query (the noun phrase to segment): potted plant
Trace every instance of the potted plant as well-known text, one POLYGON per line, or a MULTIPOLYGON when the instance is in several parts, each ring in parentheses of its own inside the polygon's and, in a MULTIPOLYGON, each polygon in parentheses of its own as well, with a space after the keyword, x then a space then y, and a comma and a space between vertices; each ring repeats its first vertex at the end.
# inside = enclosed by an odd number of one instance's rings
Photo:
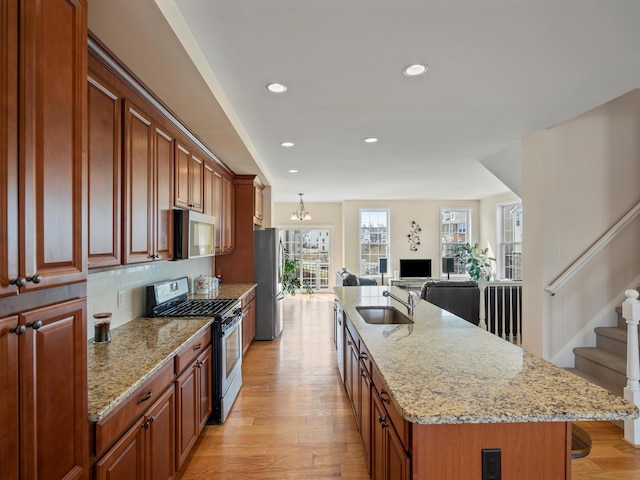
POLYGON ((454 250, 454 254, 453 255, 456 260, 462 262, 471 279, 477 282, 481 279, 489 281, 493 273, 491 263, 489 263, 496 260, 488 256, 488 248, 480 249, 478 242, 473 245, 467 244, 457 246, 454 250))
POLYGON ((288 250, 284 248, 284 268, 282 284, 282 289, 286 292, 292 295, 295 295, 297 289, 301 288, 301 283, 299 277, 300 264, 298 260, 290 258, 288 250))

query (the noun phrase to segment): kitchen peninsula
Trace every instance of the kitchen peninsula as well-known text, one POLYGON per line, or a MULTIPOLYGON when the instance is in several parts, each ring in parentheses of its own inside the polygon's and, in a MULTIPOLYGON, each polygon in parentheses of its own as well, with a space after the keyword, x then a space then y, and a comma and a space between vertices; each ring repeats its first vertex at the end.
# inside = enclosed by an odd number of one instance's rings
MULTIPOLYGON (((487 478, 550 479, 570 478, 571 422, 589 420, 617 420, 636 417, 639 413, 633 404, 473 325, 427 302, 416 298, 412 324, 385 325, 366 323, 356 308, 362 306, 391 306, 404 313, 408 310, 397 301, 381 295, 389 287, 335 287, 336 300, 344 313, 344 369, 345 385, 351 399, 373 478, 456 479, 482 479, 483 469, 498 469, 502 475, 487 478)), ((400 298, 407 298, 407 292, 391 286, 390 291, 400 298)))

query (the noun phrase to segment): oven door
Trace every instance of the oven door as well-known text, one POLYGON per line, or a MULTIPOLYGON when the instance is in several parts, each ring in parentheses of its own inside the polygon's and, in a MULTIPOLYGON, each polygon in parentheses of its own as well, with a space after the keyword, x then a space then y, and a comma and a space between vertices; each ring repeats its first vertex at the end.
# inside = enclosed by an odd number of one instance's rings
POLYGON ((242 373, 241 369, 242 361, 242 317, 241 314, 236 317, 231 325, 221 332, 221 363, 220 367, 221 383, 221 423, 224 422, 239 391, 242 384, 242 373))

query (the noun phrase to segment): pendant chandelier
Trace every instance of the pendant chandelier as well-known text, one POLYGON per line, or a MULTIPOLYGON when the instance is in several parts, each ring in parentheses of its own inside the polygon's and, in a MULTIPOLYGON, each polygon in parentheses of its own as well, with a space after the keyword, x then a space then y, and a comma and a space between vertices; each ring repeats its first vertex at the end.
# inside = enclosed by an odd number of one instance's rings
POLYGON ((307 220, 311 220, 311 216, 309 212, 307 211, 306 211, 302 198, 303 193, 299 193, 300 199, 300 203, 296 211, 293 212, 290 218, 292 220, 296 220, 300 221, 307 220))

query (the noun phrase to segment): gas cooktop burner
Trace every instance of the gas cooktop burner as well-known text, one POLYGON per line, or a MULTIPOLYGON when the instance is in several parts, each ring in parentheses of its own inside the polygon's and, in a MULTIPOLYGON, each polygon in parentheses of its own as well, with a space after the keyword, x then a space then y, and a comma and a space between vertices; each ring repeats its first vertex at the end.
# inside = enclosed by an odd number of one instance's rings
POLYGON ((196 299, 194 300, 188 300, 171 307, 161 312, 155 314, 159 317, 183 317, 188 316, 217 317, 222 315, 233 305, 238 301, 234 299, 196 299))

